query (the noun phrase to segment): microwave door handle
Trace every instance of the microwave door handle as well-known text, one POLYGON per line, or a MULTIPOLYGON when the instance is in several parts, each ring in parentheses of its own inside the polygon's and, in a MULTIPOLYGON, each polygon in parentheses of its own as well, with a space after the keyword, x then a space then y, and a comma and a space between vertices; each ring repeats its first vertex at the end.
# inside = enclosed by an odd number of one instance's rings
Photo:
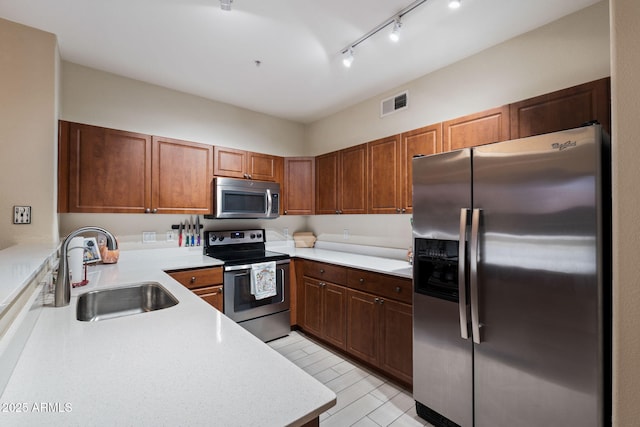
POLYGON ((265 213, 267 217, 271 216, 272 204, 273 204, 272 195, 270 189, 266 189, 267 201, 267 210, 265 213))

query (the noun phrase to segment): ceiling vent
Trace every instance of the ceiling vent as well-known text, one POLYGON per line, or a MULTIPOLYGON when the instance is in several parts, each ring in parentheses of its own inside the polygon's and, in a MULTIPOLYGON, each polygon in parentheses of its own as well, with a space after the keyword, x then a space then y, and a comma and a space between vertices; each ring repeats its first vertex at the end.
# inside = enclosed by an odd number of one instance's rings
POLYGON ((381 117, 383 117, 401 110, 408 108, 408 90, 389 98, 385 99, 381 101, 381 117))

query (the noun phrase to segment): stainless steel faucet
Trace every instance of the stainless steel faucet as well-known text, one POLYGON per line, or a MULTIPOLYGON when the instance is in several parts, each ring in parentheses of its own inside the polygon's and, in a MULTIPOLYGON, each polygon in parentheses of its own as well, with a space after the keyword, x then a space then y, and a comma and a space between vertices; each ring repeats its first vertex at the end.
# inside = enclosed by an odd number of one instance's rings
POLYGON ((55 307, 61 307, 69 305, 70 301, 70 286, 68 262, 67 258, 68 246, 72 238, 87 232, 98 232, 104 234, 106 237, 108 250, 114 250, 118 248, 116 240, 112 233, 102 228, 94 226, 87 226, 76 230, 67 235, 61 245, 58 272, 55 291, 55 307))

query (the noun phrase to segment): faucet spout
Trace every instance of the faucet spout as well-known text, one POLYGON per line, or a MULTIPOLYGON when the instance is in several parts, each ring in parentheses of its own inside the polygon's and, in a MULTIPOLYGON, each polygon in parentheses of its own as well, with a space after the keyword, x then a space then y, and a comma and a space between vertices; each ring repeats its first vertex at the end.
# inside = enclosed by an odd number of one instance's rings
POLYGON ((70 289, 69 270, 67 257, 68 247, 71 239, 82 234, 89 232, 99 232, 106 236, 108 250, 114 250, 118 248, 116 239, 113 234, 104 228, 93 226, 88 226, 77 229, 66 236, 61 245, 58 272, 55 291, 55 307, 61 307, 69 305, 70 301, 70 289))

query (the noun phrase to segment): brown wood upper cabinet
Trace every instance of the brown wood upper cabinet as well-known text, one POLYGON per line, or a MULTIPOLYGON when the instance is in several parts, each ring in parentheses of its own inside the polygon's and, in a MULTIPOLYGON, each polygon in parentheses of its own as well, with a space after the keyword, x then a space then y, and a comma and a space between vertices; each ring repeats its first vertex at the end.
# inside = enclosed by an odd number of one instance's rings
POLYGON ((284 184, 282 190, 284 194, 284 205, 283 214, 288 215, 311 215, 315 213, 315 158, 311 157, 293 157, 291 158, 285 158, 284 171, 284 184))
POLYGON ((510 105, 511 138, 520 138, 574 128, 594 120, 600 123, 605 131, 610 132, 610 77, 594 81, 518 102, 510 105))
POLYGON ((190 142, 153 136, 152 141, 152 208, 154 213, 186 213, 207 214, 211 212, 211 182, 213 170, 213 146, 190 142))
POLYGON ((376 214, 412 212, 412 160, 414 156, 434 154, 442 151, 442 124, 436 124, 401 134, 374 141, 368 143, 369 179, 368 184, 369 198, 368 213, 376 214))
POLYGON ((509 105, 500 107, 450 120, 443 123, 443 151, 450 151, 497 142, 510 140, 509 112, 509 105))
POLYGON ((276 156, 235 149, 215 146, 214 151, 214 175, 219 176, 250 179, 266 181, 282 182, 284 173, 284 161, 283 157, 276 156))
POLYGON ((367 144, 362 144, 316 157, 316 214, 362 214, 367 213, 368 180, 367 165, 367 144))
POLYGON ((75 123, 61 121, 59 144, 59 212, 142 213, 189 213, 202 214, 210 212, 210 185, 212 173, 212 157, 213 147, 206 145, 75 123))

